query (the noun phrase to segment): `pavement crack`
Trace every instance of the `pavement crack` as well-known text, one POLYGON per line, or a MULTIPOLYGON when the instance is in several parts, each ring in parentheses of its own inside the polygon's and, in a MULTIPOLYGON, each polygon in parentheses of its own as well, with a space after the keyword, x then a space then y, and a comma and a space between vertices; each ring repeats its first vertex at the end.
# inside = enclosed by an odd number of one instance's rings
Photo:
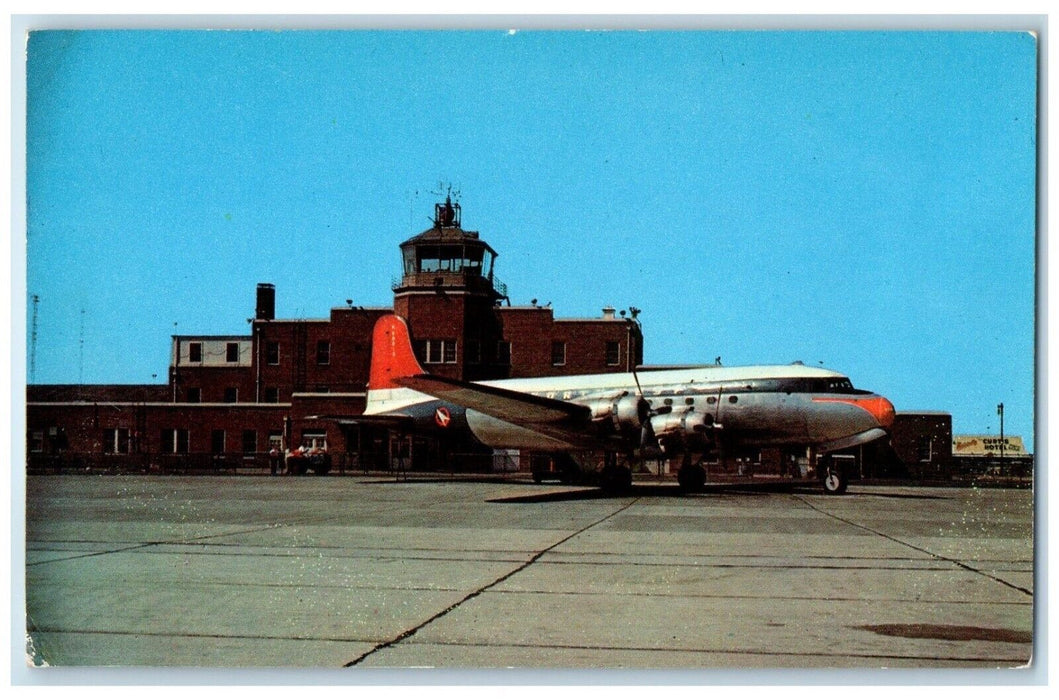
POLYGON ((391 640, 381 643, 344 665, 347 668, 357 666, 369 657, 379 652, 402 642, 415 635, 421 630, 471 600, 502 583, 537 562, 540 558, 561 545, 621 513, 629 508, 641 499, 635 498, 628 503, 599 519, 585 526, 541 550, 537 552, 524 563, 489 583, 469 593, 461 599, 417 625, 403 632, 391 640))
POLYGON ((938 560, 949 563, 972 573, 980 575, 1033 598, 1033 592, 1027 588, 1013 584, 999 577, 992 575, 987 572, 964 563, 956 559, 933 552, 849 519, 827 511, 813 504, 803 497, 795 495, 794 498, 813 510, 836 520, 871 533, 895 543, 904 546, 938 560))

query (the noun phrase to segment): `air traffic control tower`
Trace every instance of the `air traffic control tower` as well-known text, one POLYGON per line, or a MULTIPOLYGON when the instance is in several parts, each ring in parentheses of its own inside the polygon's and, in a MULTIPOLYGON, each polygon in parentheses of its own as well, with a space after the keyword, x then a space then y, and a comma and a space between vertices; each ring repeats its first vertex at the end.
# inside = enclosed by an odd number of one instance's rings
POLYGON ((498 253, 475 232, 462 229, 460 205, 447 196, 445 202, 436 204, 433 226, 400 244, 404 272, 400 281, 394 285, 394 312, 409 321, 412 337, 417 339, 417 354, 432 366, 431 371, 451 378, 477 380, 508 376, 507 358, 497 358, 497 347, 503 333, 493 309, 508 295, 505 286, 494 277, 494 265, 498 253))

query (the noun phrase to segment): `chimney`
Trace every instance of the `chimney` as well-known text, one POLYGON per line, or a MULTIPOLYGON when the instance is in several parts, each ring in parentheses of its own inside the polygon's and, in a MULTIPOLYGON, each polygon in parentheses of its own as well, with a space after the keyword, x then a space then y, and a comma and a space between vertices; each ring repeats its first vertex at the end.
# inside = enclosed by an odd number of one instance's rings
POLYGON ((608 306, 602 309, 603 315, 603 320, 614 320, 615 308, 608 306))
POLYGON ((257 289, 255 319, 273 321, 275 317, 275 288, 273 284, 267 283, 258 283, 257 289))

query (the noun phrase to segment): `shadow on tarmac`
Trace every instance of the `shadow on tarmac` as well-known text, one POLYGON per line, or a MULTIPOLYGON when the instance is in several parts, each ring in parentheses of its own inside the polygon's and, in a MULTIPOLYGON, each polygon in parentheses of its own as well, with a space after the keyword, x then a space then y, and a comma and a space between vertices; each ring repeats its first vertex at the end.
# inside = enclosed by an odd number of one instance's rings
POLYGON ((784 483, 740 484, 708 484, 702 490, 692 493, 685 492, 675 483, 669 484, 634 484, 631 488, 616 492, 608 492, 596 487, 572 487, 567 490, 552 490, 541 493, 531 493, 522 495, 489 499, 488 502, 499 503, 532 503, 622 498, 662 497, 691 498, 728 494, 759 495, 773 493, 819 493, 819 488, 802 484, 784 483))
MULTIPOLYGON (((596 487, 571 487, 566 490, 551 490, 546 492, 488 499, 489 503, 537 503, 625 498, 664 497, 688 499, 722 495, 764 495, 780 493, 794 494, 823 495, 822 489, 816 483, 792 482, 768 482, 764 483, 741 483, 707 484, 702 490, 692 493, 684 492, 676 483, 662 484, 634 484, 631 488, 618 492, 608 492, 596 487)), ((936 500, 945 498, 937 495, 900 493, 859 493, 853 492, 835 498, 866 496, 885 498, 936 500)))

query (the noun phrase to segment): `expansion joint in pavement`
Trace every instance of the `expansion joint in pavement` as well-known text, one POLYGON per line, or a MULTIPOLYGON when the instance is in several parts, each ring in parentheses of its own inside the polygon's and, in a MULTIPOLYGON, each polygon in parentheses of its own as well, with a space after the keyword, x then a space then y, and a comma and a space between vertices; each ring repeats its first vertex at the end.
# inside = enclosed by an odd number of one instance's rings
POLYGON ((231 532, 224 532, 186 538, 176 538, 168 540, 159 540, 142 542, 122 547, 112 548, 96 551, 76 553, 66 556, 32 562, 26 562, 26 568, 61 562, 65 562, 79 559, 97 557, 145 549, 151 547, 167 545, 189 545, 212 539, 271 530, 280 526, 274 525, 260 527, 231 532))
POLYGON ((366 659, 378 652, 398 644, 414 635, 427 626, 458 608, 464 604, 526 569, 538 561, 544 555, 574 538, 612 518, 634 505, 640 499, 636 498, 603 517, 585 526, 537 552, 522 564, 489 583, 471 592, 455 603, 434 615, 418 625, 403 632, 393 639, 379 644, 350 662, 346 663, 344 667, 353 667, 358 665, 366 659))
POLYGON ((863 530, 941 561, 949 563, 972 573, 983 576, 1012 589, 1033 597, 1032 591, 964 563, 956 559, 935 553, 867 526, 829 512, 813 504, 803 497, 793 496, 798 500, 813 510, 839 521, 863 530))

